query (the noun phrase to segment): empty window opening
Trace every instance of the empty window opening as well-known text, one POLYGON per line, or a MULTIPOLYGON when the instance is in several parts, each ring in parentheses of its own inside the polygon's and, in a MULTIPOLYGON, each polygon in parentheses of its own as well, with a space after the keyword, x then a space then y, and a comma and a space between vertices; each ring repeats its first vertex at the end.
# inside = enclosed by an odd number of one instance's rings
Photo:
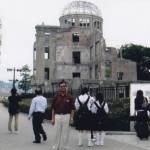
POLYGON ((73 52, 73 64, 80 64, 80 52, 73 52))
POLYGON ((105 52, 111 52, 111 48, 106 47, 105 50, 105 52))
POLYGON ((64 20, 65 24, 67 24, 67 20, 64 20))
POLYGON ((33 73, 35 76, 36 74, 36 68, 34 68, 33 73))
POLYGON ((75 26, 75 19, 72 19, 72 26, 75 26))
POLYGON ((45 47, 45 59, 49 59, 49 47, 45 47))
POLYGON ((76 77, 80 78, 80 73, 75 72, 74 74, 73 72, 73 78, 77 78, 76 77))
POLYGON ((99 21, 97 21, 97 28, 99 28, 99 21))
POLYGON ((79 41, 79 33, 75 33, 71 35, 73 36, 72 37, 73 43, 78 43, 79 41))
POLYGON ((34 48, 34 53, 33 51, 34 55, 33 53, 34 60, 36 60, 36 48, 34 48))
POLYGON ((117 78, 118 80, 122 80, 123 78, 123 72, 117 72, 117 78))
POLYGON ((92 59, 93 47, 92 45, 90 48, 90 61, 92 59))
POLYGON ((105 63, 105 76, 107 77, 111 77, 111 63, 108 59, 105 63))
POLYGON ((100 30, 102 30, 102 25, 101 21, 99 26, 100 30))
POLYGON ((72 19, 68 19, 67 22, 69 25, 72 21, 72 19))
POLYGON ((89 19, 79 19, 79 22, 80 26, 88 27, 87 26, 89 27, 89 19))
POLYGON ((91 26, 90 25, 90 23, 88 22, 90 22, 88 18, 87 20, 87 27, 91 26))
POLYGON ((94 24, 94 28, 98 28, 99 30, 100 26, 100 22, 99 21, 95 21, 94 24))
POLYGON ((45 68, 45 80, 49 80, 49 68, 45 68))
POLYGON ((70 18, 66 20, 64 20, 65 25, 66 24, 69 24, 71 26, 75 26, 75 19, 73 18, 74 19, 70 18))
POLYGON ((94 26, 96 29, 96 22, 94 22, 94 26))
POLYGON ((97 57, 99 55, 100 51, 100 42, 98 40, 95 44, 95 56, 97 57))
POLYGON ((92 79, 92 68, 90 68, 90 79, 92 79))
POLYGON ((95 68, 95 79, 98 79, 98 65, 96 65, 95 68))

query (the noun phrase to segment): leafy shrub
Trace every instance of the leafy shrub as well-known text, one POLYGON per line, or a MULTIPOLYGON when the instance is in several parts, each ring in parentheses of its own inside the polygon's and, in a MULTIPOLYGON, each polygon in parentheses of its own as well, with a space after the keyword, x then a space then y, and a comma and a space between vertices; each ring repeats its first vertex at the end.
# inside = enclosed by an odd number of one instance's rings
POLYGON ((129 117, 130 111, 130 99, 121 99, 119 100, 113 100, 108 102, 109 109, 109 113, 108 116, 109 114, 108 125, 108 130, 111 131, 111 130, 114 131, 129 131, 130 127, 129 117))

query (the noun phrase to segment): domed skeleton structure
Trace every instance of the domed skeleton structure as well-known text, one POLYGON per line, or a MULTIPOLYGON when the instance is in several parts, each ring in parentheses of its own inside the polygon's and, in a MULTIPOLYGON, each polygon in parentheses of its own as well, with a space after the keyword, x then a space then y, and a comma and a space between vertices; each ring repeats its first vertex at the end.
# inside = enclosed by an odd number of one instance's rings
POLYGON ((84 14, 95 15, 101 17, 101 12, 97 6, 89 2, 85 1, 78 0, 80 1, 75 1, 71 3, 70 3, 64 7, 61 14, 62 16, 66 15, 75 14, 84 14))
POLYGON ((79 28, 88 28, 90 33, 91 32, 93 31, 90 31, 96 28, 103 34, 103 19, 101 15, 101 12, 97 6, 89 2, 80 0, 79 1, 75 1, 71 3, 70 3, 63 8, 61 12, 61 17, 59 18, 60 22, 60 27, 63 28, 68 28, 72 27, 79 28))
POLYGON ((92 3, 81 0, 77 0, 67 5, 62 9, 60 19, 59 17, 60 26, 38 25, 36 27, 36 40, 34 44, 34 56, 33 65, 34 75, 36 80, 32 82, 35 83, 35 86, 39 85, 44 86, 45 91, 57 91, 58 87, 58 82, 63 79, 70 83, 67 89, 77 89, 85 85, 89 87, 94 84, 99 85, 101 80, 106 86, 110 85, 115 85, 116 80, 131 81, 135 81, 137 77, 136 76, 136 63, 122 59, 118 58, 116 49, 112 47, 106 47, 105 39, 103 37, 103 19, 101 15, 101 11, 92 3), (113 84, 110 83, 111 80, 113 84))

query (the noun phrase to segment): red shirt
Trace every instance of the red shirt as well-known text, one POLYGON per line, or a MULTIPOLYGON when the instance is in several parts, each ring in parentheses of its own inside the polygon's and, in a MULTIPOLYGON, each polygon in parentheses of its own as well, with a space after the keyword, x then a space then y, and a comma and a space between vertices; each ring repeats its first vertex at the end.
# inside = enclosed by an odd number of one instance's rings
POLYGON ((75 110, 74 99, 72 95, 68 93, 66 93, 63 95, 60 93, 59 93, 54 96, 51 108, 54 109, 55 114, 59 114, 61 113, 66 114, 70 114, 72 110, 75 110))

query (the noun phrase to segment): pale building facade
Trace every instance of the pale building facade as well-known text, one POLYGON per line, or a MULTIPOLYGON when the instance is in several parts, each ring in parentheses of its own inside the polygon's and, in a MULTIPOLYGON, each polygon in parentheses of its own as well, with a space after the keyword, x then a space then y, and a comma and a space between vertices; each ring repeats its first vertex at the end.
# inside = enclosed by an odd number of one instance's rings
POLYGON ((106 46, 104 37, 103 36, 103 19, 100 10, 94 4, 84 1, 74 1, 66 6, 63 10, 61 16, 59 20, 61 26, 39 25, 36 26, 36 40, 34 44, 33 64, 34 78, 33 84, 36 85, 42 84, 46 90, 51 91, 52 89, 52 84, 56 83, 62 79, 68 80, 70 82, 75 78, 79 78, 81 84, 83 80, 84 81, 92 82, 107 81, 137 81, 136 63, 131 61, 120 58, 118 58, 118 53, 116 48, 108 47, 106 46))

